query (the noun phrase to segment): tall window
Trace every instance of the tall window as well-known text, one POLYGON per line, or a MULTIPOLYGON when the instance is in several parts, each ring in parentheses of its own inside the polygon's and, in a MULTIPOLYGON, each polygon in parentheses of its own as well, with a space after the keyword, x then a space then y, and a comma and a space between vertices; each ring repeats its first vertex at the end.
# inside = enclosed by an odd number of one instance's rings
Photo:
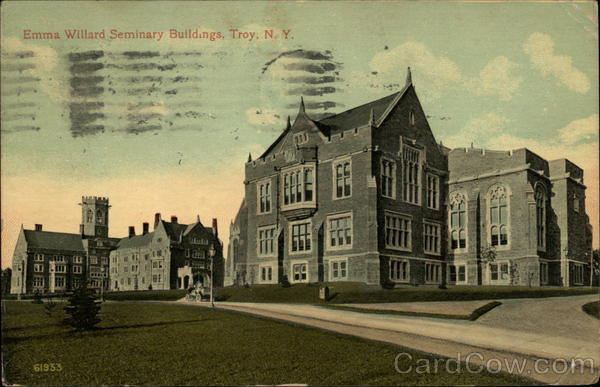
POLYGON ((491 281, 507 281, 510 279, 509 272, 509 264, 506 262, 502 262, 500 263, 490 263, 489 265, 490 273, 490 277, 491 281))
POLYGON ((432 209, 439 209, 439 177, 431 174, 427 174, 427 206, 432 209))
POLYGON ((466 223, 466 197, 461 193, 452 193, 450 197, 450 225, 451 247, 453 249, 461 249, 466 248, 466 232, 467 228, 466 223))
POLYGON ((275 249, 274 234, 275 236, 275 227, 269 227, 267 228, 263 228, 258 230, 258 246, 259 250, 258 251, 259 255, 269 255, 274 253, 275 249))
POLYGON ((545 262, 541 262, 540 265, 540 280, 541 284, 547 284, 548 282, 548 264, 545 262))
POLYGON ((89 223, 93 222, 93 211, 90 209, 88 209, 86 215, 87 213, 87 222, 89 223))
POLYGON ((466 266, 464 265, 450 265, 448 266, 449 270, 449 282, 455 283, 459 282, 465 282, 466 280, 466 266))
POLYGON ((437 263, 426 263, 425 267, 426 271, 426 282, 439 283, 441 279, 441 264, 437 263))
POLYGON ((292 224, 291 229, 291 251, 294 252, 311 251, 311 229, 310 222, 306 222, 304 223, 300 223, 292 224))
POLYGON ((385 214, 385 227, 386 247, 394 249, 400 249, 411 250, 411 219, 408 217, 391 214, 385 214))
POLYGON ((490 234, 491 238, 490 242, 492 246, 504 245, 508 244, 508 196, 506 190, 503 186, 495 186, 489 193, 488 199, 489 199, 490 234))
POLYGON ((351 161, 344 161, 334 164, 335 182, 335 198, 342 198, 351 196, 351 161))
POLYGON ((306 166, 291 171, 285 172, 283 177, 284 183, 284 205, 286 205, 303 202, 313 201, 314 181, 314 168, 306 166))
POLYGON ((382 196, 388 197, 394 199, 395 197, 395 162, 387 159, 381 159, 381 192, 382 196))
POLYGON ((408 281, 409 277, 409 264, 408 260, 390 259, 390 268, 389 272, 391 280, 398 281, 408 281))
POLYGON ((265 282, 269 282, 273 280, 272 279, 273 270, 271 266, 264 266, 262 267, 261 268, 261 281, 265 282))
POLYGON ((573 210, 577 213, 579 213, 580 209, 580 201, 578 196, 576 195, 578 194, 574 194, 573 197, 573 210))
POLYGON ((343 215, 341 216, 330 217, 328 220, 329 242, 329 247, 334 249, 337 248, 352 247, 352 219, 351 215, 343 215))
POLYGON ((416 204, 420 204, 420 183, 421 179, 420 166, 420 151, 416 149, 407 146, 403 146, 403 200, 410 203, 416 204))
POLYGON ((102 224, 104 219, 103 212, 101 210, 97 210, 96 215, 96 217, 97 223, 102 224))
POLYGON ((434 254, 440 254, 440 225, 438 224, 425 222, 423 225, 424 249, 425 253, 434 254))
POLYGON ((538 185, 535 190, 536 210, 536 219, 537 241, 537 245, 539 249, 544 249, 546 245, 546 190, 542 185, 538 185))
POLYGON ((259 213, 267 213, 271 211, 271 186, 270 182, 259 183, 259 213))

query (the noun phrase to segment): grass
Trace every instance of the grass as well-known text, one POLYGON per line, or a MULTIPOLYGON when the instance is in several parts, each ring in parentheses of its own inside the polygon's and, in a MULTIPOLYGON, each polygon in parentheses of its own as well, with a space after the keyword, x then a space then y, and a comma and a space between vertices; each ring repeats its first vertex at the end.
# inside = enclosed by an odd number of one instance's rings
MULTIPOLYGON (((598 288, 538 288, 503 286, 458 286, 445 289, 440 289, 436 287, 415 287, 384 290, 379 288, 356 283, 334 283, 326 285, 330 288, 329 303, 341 304, 352 303, 410 302, 431 301, 448 301, 491 300, 517 298, 534 298, 581 295, 598 293, 598 288)), ((304 303, 324 303, 318 296, 320 284, 296 284, 289 288, 284 288, 280 285, 261 285, 249 287, 230 287, 216 290, 217 300, 237 302, 304 303)))
POLYGON ((156 290, 130 291, 112 292, 104 294, 104 299, 114 301, 144 301, 148 300, 165 301, 174 301, 183 298, 186 294, 186 290, 175 289, 173 290, 156 290))
POLYGON ((2 357, 6 382, 28 385, 209 385, 306 383, 312 385, 522 385, 535 383, 530 380, 503 373, 469 373, 462 364, 460 373, 448 372, 442 366, 434 373, 416 373, 416 368, 425 361, 443 361, 438 357, 390 345, 298 326, 242 315, 183 305, 110 303, 102 306, 102 321, 95 331, 75 332, 59 324, 60 312, 52 318, 45 315, 43 306, 25 302, 6 301, 3 313, 2 357), (36 364, 60 364, 60 371, 34 372, 36 364), (413 369, 408 373, 398 373, 394 366, 396 357, 404 351, 413 357, 401 356, 398 365, 401 370, 413 369))
POLYGON ((600 301, 595 301, 583 305, 582 307, 583 311, 592 316, 596 318, 600 319, 600 301))
POLYGON ((474 321, 484 314, 488 312, 501 304, 501 302, 493 301, 478 308, 469 314, 448 314, 424 312, 404 311, 384 309, 371 309, 348 306, 340 305, 329 305, 326 307, 365 313, 386 314, 409 316, 431 317, 438 318, 453 319, 474 321))

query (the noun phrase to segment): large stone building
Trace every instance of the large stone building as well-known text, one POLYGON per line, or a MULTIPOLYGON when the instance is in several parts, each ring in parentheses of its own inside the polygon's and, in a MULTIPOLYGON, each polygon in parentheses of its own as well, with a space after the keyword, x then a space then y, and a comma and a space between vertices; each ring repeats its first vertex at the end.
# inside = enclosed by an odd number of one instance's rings
POLYGON ((464 284, 575 285, 588 283, 591 231, 584 205, 585 189, 582 170, 566 160, 546 161, 526 149, 508 152, 494 152, 471 149, 449 149, 436 142, 416 94, 409 71, 406 83, 401 91, 324 119, 312 120, 305 111, 303 101, 294 123, 288 125, 271 146, 256 160, 249 159, 245 166, 245 196, 236 218, 230 226, 229 258, 227 264, 228 284, 264 284, 281 282, 286 279, 293 283, 309 282, 354 281, 372 284, 416 285, 464 284))
POLYGON ((117 239, 108 237, 109 207, 109 199, 102 197, 81 197, 82 219, 79 234, 43 231, 42 224, 36 224, 34 230, 21 229, 17 241, 13 256, 12 267, 11 293, 16 294, 32 293, 36 291, 44 293, 59 293, 73 290, 86 281, 90 287, 98 291, 108 289, 109 255, 110 251, 116 247, 117 239))
POLYGON ((110 255, 110 287, 111 291, 185 289, 195 285, 209 286, 211 278, 211 271, 209 250, 212 245, 215 252, 213 260, 214 286, 223 286, 223 252, 222 244, 218 238, 217 220, 213 219, 212 228, 203 226, 198 216, 197 222, 188 225, 179 223, 177 217, 172 216, 170 223, 161 219, 161 215, 156 213, 153 232, 149 232, 149 223, 142 223, 142 235, 135 235, 135 228, 130 225, 128 237, 120 239, 118 246, 110 255))

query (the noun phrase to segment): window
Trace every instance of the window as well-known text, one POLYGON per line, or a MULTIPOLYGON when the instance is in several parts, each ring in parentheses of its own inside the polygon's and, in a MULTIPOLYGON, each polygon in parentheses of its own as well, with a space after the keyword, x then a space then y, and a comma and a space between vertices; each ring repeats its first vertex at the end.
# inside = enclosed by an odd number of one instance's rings
POLYGON ((58 262, 64 263, 65 261, 65 257, 61 255, 57 255, 56 257, 55 255, 55 261, 58 262))
POLYGON ((44 261, 44 254, 35 254, 34 256, 34 260, 37 261, 44 261))
POLYGON ((268 182, 258 183, 259 203, 259 213, 269 213, 271 210, 271 184, 269 180, 268 182))
POLYGON ((440 254, 440 226, 439 224, 424 222, 423 236, 424 240, 424 249, 425 253, 434 254, 440 254))
POLYGON ((34 276, 33 279, 33 286, 37 288, 43 288, 44 286, 44 277, 40 276, 34 276))
POLYGON ((82 267, 80 266, 73 266, 72 268, 72 272, 75 274, 81 274, 82 272, 82 267))
POLYGON ((294 134, 294 141, 296 145, 300 145, 305 143, 308 142, 308 136, 306 132, 300 132, 302 133, 298 133, 294 134))
POLYGON ((102 265, 108 265, 108 258, 106 257, 102 257, 101 259, 102 265))
POLYGON ((506 190, 503 186, 495 186, 489 193, 488 199, 489 201, 490 237, 491 246, 508 245, 508 196, 506 190))
POLYGON ((390 259, 390 279, 394 281, 409 281, 409 264, 408 260, 390 259))
POLYGON ((351 196, 351 163, 349 160, 347 161, 338 162, 333 164, 334 172, 334 180, 335 184, 334 191, 334 198, 343 198, 351 196))
MULTIPOLYGON (((75 289, 79 288, 80 287, 82 282, 81 281, 80 279, 72 279, 72 288, 75 289)), ((117 286, 116 284, 115 286, 117 286)))
POLYGON ((156 252, 156 256, 162 256, 162 250, 157 250, 156 252))
POLYGON ((284 173, 283 177, 284 183, 284 205, 287 205, 304 202, 312 202, 314 197, 313 193, 314 187, 314 176, 313 174, 314 170, 312 166, 304 166, 284 173))
POLYGON ((65 285, 65 278, 61 276, 57 276, 56 278, 55 276, 55 287, 64 287, 65 285))
POLYGON ((540 265, 540 283, 543 284, 548 284, 548 264, 545 262, 541 262, 540 265))
POLYGON ((451 249, 462 249, 466 248, 466 197, 461 193, 457 192, 450 195, 450 206, 449 208, 451 249))
POLYGON ((421 172, 420 163, 421 159, 419 150, 404 145, 402 154, 403 160, 403 200, 409 203, 420 205, 420 188, 421 172))
POLYGON ((505 282, 510 279, 509 274, 509 264, 506 262, 502 263, 489 263, 490 273, 490 277, 491 281, 498 281, 505 282))
POLYGON ((291 225, 291 252, 311 251, 311 226, 309 221, 304 223, 297 223, 291 225))
POLYGON ((204 250, 198 249, 195 249, 191 250, 191 257, 194 258, 206 258, 206 251, 204 250))
POLYGON ((573 198, 573 208, 574 212, 579 213, 580 209, 580 203, 579 198, 576 193, 575 195, 574 193, 573 198))
POLYGON ((271 266, 264 266, 262 267, 261 268, 261 281, 265 282, 269 282, 272 281, 272 273, 273 271, 271 266))
POLYGON ((330 261, 330 280, 347 280, 348 276, 347 268, 348 264, 346 259, 342 260, 334 260, 330 261))
POLYGON ((426 282, 435 283, 439 283, 441 278, 441 264, 437 263, 426 263, 425 267, 426 275, 426 282))
POLYGON ((537 245, 539 249, 545 249, 546 243, 546 190, 540 183, 536 188, 535 192, 536 208, 536 219, 537 241, 537 245))
POLYGON ((73 259, 73 263, 77 264, 81 264, 83 261, 83 257, 81 256, 74 256, 73 259))
POLYGON ((427 206, 432 209, 439 209, 439 177, 431 174, 427 174, 427 206))
POLYGON ((449 265, 449 282, 456 283, 462 283, 466 282, 466 266, 464 265, 449 265))
POLYGON ((381 159, 381 195, 390 198, 395 199, 395 185, 396 167, 395 162, 387 159, 381 159))
POLYGON ((131 285, 131 279, 129 276, 127 279, 127 284, 130 285, 131 285))
POLYGON ((298 264, 293 264, 292 269, 294 282, 306 282, 308 278, 307 277, 307 263, 302 263, 298 264))
POLYGON ((415 115, 414 110, 411 109, 410 113, 409 114, 409 124, 412 126, 416 125, 415 124, 415 115))
POLYGON ((97 222, 98 224, 102 224, 104 220, 104 216, 102 211, 101 210, 97 210, 96 216, 97 222))
POLYGON ((93 211, 90 209, 88 209, 87 212, 87 222, 89 223, 93 222, 93 211))
POLYGON ((385 226, 386 248, 410 250, 412 245, 411 240, 411 219, 405 216, 386 214, 385 217, 385 226))
MULTIPOLYGON (((98 260, 96 256, 90 256, 90 264, 98 264, 98 260)), ((126 262, 127 258, 127 256, 125 259, 126 262)))
POLYGON ((43 272, 44 270, 44 265, 42 264, 34 264, 34 272, 43 272))
POLYGON ((258 255, 271 255, 275 253, 275 238, 274 240, 275 232, 275 227, 271 226, 264 228, 259 228, 258 233, 258 255))
POLYGON ((339 216, 333 216, 328 218, 328 230, 329 232, 328 247, 332 249, 341 248, 352 248, 352 215, 341 215, 339 216))

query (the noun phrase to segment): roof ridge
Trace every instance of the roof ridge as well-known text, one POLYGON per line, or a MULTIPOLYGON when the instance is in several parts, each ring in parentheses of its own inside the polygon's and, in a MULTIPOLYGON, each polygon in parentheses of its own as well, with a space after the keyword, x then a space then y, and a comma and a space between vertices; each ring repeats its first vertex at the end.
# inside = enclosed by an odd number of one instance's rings
POLYGON ((334 118, 345 113, 350 112, 359 108, 361 108, 370 104, 373 104, 380 101, 390 97, 396 94, 401 93, 404 91, 404 87, 402 90, 389 94, 385 96, 362 104, 335 114, 321 119, 315 122, 326 124, 322 122, 322 121, 334 118))

